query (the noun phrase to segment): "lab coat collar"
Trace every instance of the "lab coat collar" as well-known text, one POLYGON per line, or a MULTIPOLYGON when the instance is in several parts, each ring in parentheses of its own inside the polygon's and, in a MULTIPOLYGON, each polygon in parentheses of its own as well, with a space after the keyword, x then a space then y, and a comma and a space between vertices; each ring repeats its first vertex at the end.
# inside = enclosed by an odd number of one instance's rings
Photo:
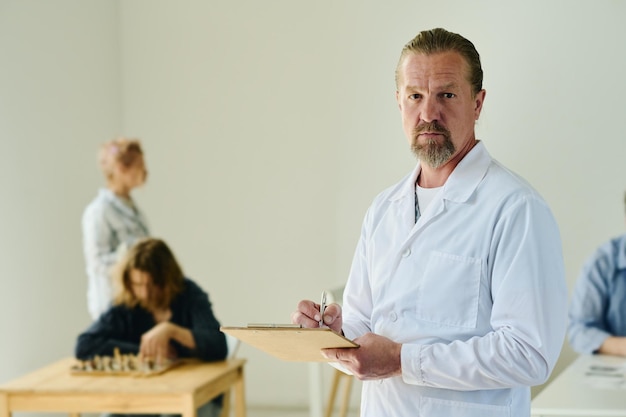
MULTIPOLYGON (((468 200, 484 176, 492 160, 481 140, 480 140, 458 164, 448 178, 442 189, 442 199, 462 203, 468 200)), ((419 160, 411 175, 408 176, 404 184, 394 193, 389 197, 390 201, 395 201, 408 197, 413 199, 415 194, 415 183, 421 170, 421 164, 419 160)))

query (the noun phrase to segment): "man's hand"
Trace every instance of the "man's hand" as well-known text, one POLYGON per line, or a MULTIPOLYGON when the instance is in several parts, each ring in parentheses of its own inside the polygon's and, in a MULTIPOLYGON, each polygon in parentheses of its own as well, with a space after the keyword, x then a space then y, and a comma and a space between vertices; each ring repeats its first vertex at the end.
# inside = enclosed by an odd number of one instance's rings
MULTIPOLYGON (((311 328, 318 328, 320 320, 322 319, 320 315, 320 305, 310 300, 301 300, 298 304, 297 310, 291 314, 292 323, 302 325, 302 327, 311 328)), ((341 308, 338 304, 334 303, 327 306, 324 313, 323 323, 337 333, 342 334, 342 312, 341 308)))
POLYGON ((354 340, 354 342, 359 344, 360 348, 338 349, 323 349, 322 353, 326 358, 339 363, 351 372, 360 380, 370 380, 381 379, 401 375, 401 344, 393 341, 385 337, 370 333, 366 334, 354 340))

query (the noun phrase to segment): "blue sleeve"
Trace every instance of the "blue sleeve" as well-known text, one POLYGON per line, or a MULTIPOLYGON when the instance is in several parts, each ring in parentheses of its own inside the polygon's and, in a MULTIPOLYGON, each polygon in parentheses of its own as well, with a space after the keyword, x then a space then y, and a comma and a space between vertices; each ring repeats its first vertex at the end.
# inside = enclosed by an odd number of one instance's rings
POLYGON ((607 328, 605 319, 609 297, 609 281, 615 271, 615 262, 610 243, 599 248, 596 252, 584 265, 573 291, 569 311, 568 339, 572 348, 577 352, 583 354, 591 354, 596 352, 607 338, 611 335, 607 328))

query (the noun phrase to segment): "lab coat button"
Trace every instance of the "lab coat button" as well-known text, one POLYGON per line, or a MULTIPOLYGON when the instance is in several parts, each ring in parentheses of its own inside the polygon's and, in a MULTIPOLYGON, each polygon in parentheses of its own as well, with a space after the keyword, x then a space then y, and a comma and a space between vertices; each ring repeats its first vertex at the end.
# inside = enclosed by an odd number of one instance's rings
POLYGON ((406 248, 402 254, 402 256, 406 258, 407 257, 411 254, 411 252, 410 248, 406 248))

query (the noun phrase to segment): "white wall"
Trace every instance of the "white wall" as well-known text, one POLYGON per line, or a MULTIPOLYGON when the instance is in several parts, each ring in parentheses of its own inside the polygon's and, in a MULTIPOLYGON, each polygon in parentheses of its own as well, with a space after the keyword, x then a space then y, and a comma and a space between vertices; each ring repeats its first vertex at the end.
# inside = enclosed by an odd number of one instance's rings
POLYGON ((121 96, 120 85, 117 6, 115 2, 71 0, 53 2, 32 0, 0 0, 0 329, 0 383, 62 357, 72 355, 76 335, 89 324, 85 298, 86 289, 80 233, 80 216, 85 205, 92 197, 101 178, 95 164, 95 149, 100 142, 118 133, 121 127, 121 96))
MULTIPOLYGON (((0 144, 0 184, 5 192, 0 217, 1 270, 0 331, 11 343, 0 343, 0 361, 0 382, 59 357, 70 355, 75 335, 88 323, 79 226, 80 213, 101 182, 93 162, 97 143, 121 133, 143 138, 150 175, 148 184, 135 195, 149 218, 154 233, 170 242, 187 273, 210 292, 217 315, 225 326, 255 321, 287 321, 299 298, 317 298, 321 290, 345 281, 363 215, 374 195, 409 171, 414 163, 402 132, 394 96, 393 73, 401 46, 422 29, 440 26, 465 35, 476 44, 483 61, 487 98, 477 132, 493 156, 528 179, 549 201, 561 228, 568 283, 571 287, 584 260, 599 243, 623 231, 624 156, 626 149, 620 123, 624 109, 626 59, 622 53, 626 30, 619 20, 626 12, 626 3, 611 1, 531 1, 501 4, 497 1, 334 1, 296 2, 288 0, 174 1, 157 0, 37 2, 0 0, 0 144)), ((248 358, 247 393, 249 404, 305 405, 307 401, 307 365, 283 363, 244 345, 240 354, 248 358)), ((566 345, 557 372, 574 357, 566 345)))

